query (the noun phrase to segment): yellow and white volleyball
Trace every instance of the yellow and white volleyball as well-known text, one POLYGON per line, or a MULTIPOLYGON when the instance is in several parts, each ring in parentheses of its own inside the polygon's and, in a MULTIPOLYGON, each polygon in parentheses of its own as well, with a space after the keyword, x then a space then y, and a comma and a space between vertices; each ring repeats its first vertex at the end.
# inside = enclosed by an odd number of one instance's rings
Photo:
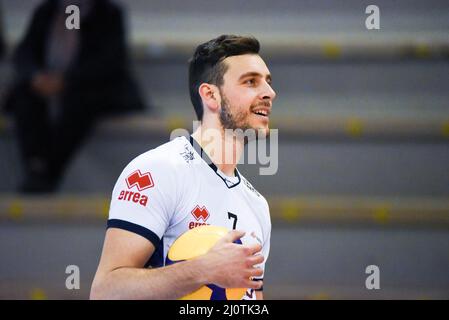
MULTIPOLYGON (((207 253, 219 240, 227 234, 230 230, 224 227, 207 225, 203 225, 189 230, 176 239, 168 251, 168 255, 166 261, 167 265, 191 259, 207 253)), ((181 300, 241 300, 247 290, 244 288, 223 288, 213 284, 208 284, 189 294, 181 298, 181 300)), ((240 239, 235 242, 241 244, 240 239)))

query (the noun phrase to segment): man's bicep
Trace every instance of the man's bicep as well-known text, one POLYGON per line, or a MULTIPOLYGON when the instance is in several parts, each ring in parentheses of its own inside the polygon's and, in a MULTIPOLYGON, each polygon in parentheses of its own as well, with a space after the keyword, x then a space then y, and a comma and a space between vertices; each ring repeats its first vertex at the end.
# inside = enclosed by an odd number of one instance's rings
POLYGON ((147 239, 135 233, 129 231, 116 228, 108 228, 106 234, 101 258, 97 273, 107 273, 122 267, 134 267, 139 268, 144 267, 145 263, 150 259, 155 249, 154 245, 147 239))
POLYGON ((263 300, 263 291, 255 291, 257 301, 258 300, 263 300))

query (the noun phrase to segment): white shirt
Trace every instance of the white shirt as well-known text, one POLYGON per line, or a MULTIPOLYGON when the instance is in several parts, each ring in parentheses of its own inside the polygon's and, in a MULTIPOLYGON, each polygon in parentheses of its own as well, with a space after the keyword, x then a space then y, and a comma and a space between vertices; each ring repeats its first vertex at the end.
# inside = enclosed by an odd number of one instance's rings
MULTIPOLYGON (((264 271, 270 248, 271 223, 268 203, 236 169, 234 178, 227 176, 217 168, 193 138, 179 137, 169 142, 142 154, 130 162, 122 172, 113 190, 109 214, 108 227, 120 228, 139 234, 152 242, 156 249, 146 266, 159 267, 165 265, 168 251, 173 242, 182 234, 194 227, 204 224, 221 226, 245 231, 246 235, 240 239, 244 245, 259 242, 263 248, 261 252, 265 259, 258 267, 264 271)), ((255 299, 254 291, 248 289, 244 299, 255 299)))

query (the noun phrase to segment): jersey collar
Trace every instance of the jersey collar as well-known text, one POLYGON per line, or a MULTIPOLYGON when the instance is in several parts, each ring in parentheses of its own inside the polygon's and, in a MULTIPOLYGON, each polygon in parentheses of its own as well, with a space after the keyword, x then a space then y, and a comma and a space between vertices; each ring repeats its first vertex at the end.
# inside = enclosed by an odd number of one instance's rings
POLYGON ((241 181, 240 175, 237 169, 235 167, 234 173, 237 179, 237 181, 232 181, 230 177, 228 177, 215 165, 207 154, 198 143, 191 135, 189 138, 190 143, 194 149, 206 163, 215 173, 226 185, 229 189, 232 188, 236 187, 241 181))

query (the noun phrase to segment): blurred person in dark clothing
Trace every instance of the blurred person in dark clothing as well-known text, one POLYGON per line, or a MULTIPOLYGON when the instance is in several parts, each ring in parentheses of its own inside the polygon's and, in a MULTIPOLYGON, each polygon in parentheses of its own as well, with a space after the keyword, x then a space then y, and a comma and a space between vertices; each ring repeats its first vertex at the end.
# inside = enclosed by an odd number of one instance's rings
POLYGON ((122 9, 108 0, 47 0, 37 7, 25 35, 13 54, 13 64, 15 71, 15 81, 8 98, 6 108, 13 116, 25 170, 24 174, 25 178, 20 188, 20 192, 51 192, 57 189, 70 159, 92 130, 94 125, 101 116, 145 109, 143 103, 129 70, 122 9), (65 12, 68 5, 77 5, 80 10, 80 29, 66 29, 66 20, 70 15, 65 12))

